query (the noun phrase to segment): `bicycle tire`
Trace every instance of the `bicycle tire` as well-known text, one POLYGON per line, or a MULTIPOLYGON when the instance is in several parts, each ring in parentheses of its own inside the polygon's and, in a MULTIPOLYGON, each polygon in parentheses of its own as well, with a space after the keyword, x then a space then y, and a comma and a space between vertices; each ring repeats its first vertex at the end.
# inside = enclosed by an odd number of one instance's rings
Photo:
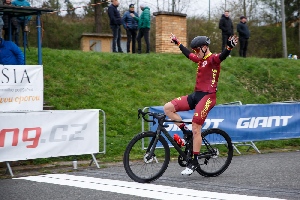
POLYGON ((198 159, 199 165, 200 167, 195 170, 201 175, 207 177, 214 177, 218 176, 224 172, 229 166, 231 162, 233 155, 233 148, 231 139, 229 135, 224 131, 220 129, 214 128, 213 129, 209 129, 205 130, 202 134, 202 138, 207 141, 208 141, 209 145, 202 145, 200 153, 200 155, 211 154, 211 149, 214 149, 214 156, 211 156, 207 158, 204 158, 198 159))
POLYGON ((168 144, 166 140, 160 134, 159 138, 159 142, 162 144, 162 148, 155 147, 154 156, 147 160, 146 155, 147 157, 147 149, 142 148, 142 139, 144 139, 145 148, 148 148, 149 142, 150 144, 151 139, 156 137, 156 133, 150 131, 148 132, 144 132, 140 133, 133 138, 128 144, 124 153, 123 162, 125 170, 129 177, 133 180, 140 183, 149 183, 161 177, 167 168, 170 160, 170 149, 168 144), (158 160, 163 162, 157 162, 158 160))

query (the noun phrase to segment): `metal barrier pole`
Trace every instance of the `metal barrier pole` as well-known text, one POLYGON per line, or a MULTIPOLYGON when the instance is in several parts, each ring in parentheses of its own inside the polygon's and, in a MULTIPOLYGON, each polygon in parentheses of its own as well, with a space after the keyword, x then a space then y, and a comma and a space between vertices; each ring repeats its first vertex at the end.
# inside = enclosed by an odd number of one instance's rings
POLYGON ((242 154, 240 152, 234 144, 232 144, 232 145, 234 149, 235 150, 236 150, 238 154, 242 154))
POLYGON ((105 112, 103 110, 99 109, 99 112, 102 112, 103 116, 103 151, 101 151, 97 153, 91 154, 92 155, 92 159, 89 165, 90 167, 94 161, 94 164, 95 162, 97 168, 101 168, 100 167, 97 161, 96 156, 98 153, 102 153, 105 154, 106 152, 106 119, 105 112))
POLYGON ((90 154, 92 155, 92 159, 89 166, 92 166, 90 165, 94 162, 95 163, 97 168, 101 168, 100 167, 95 156, 95 154, 90 154))
POLYGON ((235 145, 238 146, 249 146, 248 151, 247 149, 247 153, 251 147, 256 151, 256 152, 261 153, 252 140, 251 142, 250 140, 250 144, 249 144, 245 142, 239 143, 235 145))
POLYGON ((7 168, 11 176, 13 177, 14 175, 10 166, 9 162, 6 162, 7 168))

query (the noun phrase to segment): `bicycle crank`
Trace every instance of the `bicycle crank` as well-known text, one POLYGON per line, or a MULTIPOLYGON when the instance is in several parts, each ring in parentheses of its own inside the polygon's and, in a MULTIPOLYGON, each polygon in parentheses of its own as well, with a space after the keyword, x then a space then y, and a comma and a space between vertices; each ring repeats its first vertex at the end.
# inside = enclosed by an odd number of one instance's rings
POLYGON ((181 167, 186 167, 187 165, 187 163, 181 155, 179 155, 178 158, 178 162, 181 167))

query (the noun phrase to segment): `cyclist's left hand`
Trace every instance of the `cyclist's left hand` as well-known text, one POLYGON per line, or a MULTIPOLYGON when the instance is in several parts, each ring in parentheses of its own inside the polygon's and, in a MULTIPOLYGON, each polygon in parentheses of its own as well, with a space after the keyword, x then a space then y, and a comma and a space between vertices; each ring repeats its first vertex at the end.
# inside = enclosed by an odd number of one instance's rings
POLYGON ((171 37, 171 43, 174 43, 179 46, 180 44, 179 40, 177 38, 174 34, 171 33, 170 39, 171 37))
POLYGON ((231 36, 228 38, 227 44, 229 48, 233 48, 237 45, 238 41, 238 37, 235 35, 231 36))

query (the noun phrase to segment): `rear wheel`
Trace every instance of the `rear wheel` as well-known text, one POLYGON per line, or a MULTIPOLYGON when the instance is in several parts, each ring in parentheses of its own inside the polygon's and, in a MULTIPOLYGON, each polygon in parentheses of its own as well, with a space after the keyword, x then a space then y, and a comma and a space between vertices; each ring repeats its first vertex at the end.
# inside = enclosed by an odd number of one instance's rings
POLYGON ((231 139, 228 134, 224 131, 220 129, 208 129, 202 133, 202 138, 203 140, 201 150, 198 159, 200 166, 196 171, 203 176, 213 177, 221 174, 227 169, 231 162, 233 155, 233 148, 232 144, 231 139))
POLYGON ((128 145, 124 153, 123 162, 125 170, 129 177, 133 180, 137 182, 144 183, 148 183, 157 179, 164 173, 168 166, 170 158, 170 150, 168 144, 164 138, 161 135, 156 146, 153 143, 156 137, 156 133, 152 132, 142 132, 133 138, 128 145), (150 155, 150 149, 155 148, 153 155, 150 155))

